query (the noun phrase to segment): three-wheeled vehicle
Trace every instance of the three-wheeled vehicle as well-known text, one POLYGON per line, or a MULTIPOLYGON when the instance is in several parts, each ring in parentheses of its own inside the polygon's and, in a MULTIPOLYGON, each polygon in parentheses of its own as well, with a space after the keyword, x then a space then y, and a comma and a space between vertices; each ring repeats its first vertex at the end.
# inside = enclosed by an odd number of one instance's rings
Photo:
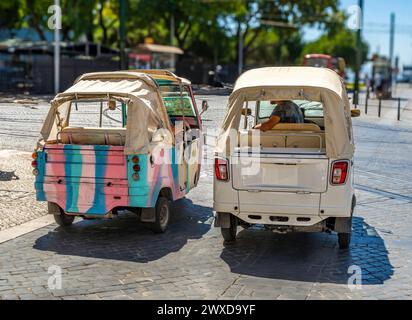
POLYGON ((246 72, 239 77, 229 99, 227 111, 217 143, 215 154, 214 198, 215 226, 220 227, 225 241, 232 241, 236 240, 237 226, 263 225, 272 231, 283 233, 293 231, 324 232, 337 231, 340 248, 347 248, 350 244, 352 216, 356 201, 353 182, 353 172, 354 140, 352 131, 351 110, 345 86, 337 73, 325 68, 303 67, 256 68, 246 72), (296 123, 279 123, 265 132, 254 128, 257 124, 267 121, 278 107, 279 101, 287 101, 298 106, 303 114, 304 122, 296 123))
POLYGON ((328 68, 335 71, 344 79, 345 79, 346 73, 345 68, 346 70, 346 64, 344 59, 340 57, 333 57, 329 55, 323 54, 308 54, 304 56, 304 60, 303 65, 306 66, 319 67, 328 68))
POLYGON ((168 202, 183 198, 199 181, 202 144, 202 124, 189 81, 164 70, 136 70, 85 74, 77 79, 72 87, 55 97, 41 131, 41 137, 33 154, 33 173, 36 177, 35 186, 38 201, 47 201, 49 213, 54 215, 56 222, 62 226, 71 225, 76 215, 88 219, 111 217, 123 208, 137 213, 142 221, 150 223, 154 232, 163 232, 168 224, 170 211, 168 202))

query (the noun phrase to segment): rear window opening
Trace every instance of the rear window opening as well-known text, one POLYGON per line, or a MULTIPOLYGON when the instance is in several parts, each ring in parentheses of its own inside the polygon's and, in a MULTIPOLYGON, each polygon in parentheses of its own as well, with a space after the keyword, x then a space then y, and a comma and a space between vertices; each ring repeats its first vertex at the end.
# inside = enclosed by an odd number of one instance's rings
POLYGON ((87 145, 101 145, 124 146, 126 134, 127 108, 126 104, 113 100, 103 100, 99 101, 72 101, 69 107, 66 119, 61 119, 64 127, 58 134, 58 142, 64 144, 87 145))
POLYGON ((189 86, 183 84, 181 88, 178 84, 159 83, 160 90, 167 113, 170 119, 172 124, 175 125, 177 121, 185 121, 189 124, 191 128, 199 128, 199 125, 195 108, 194 102, 191 95, 189 86))
POLYGON ((309 153, 324 154, 326 151, 326 145, 323 104, 320 102, 304 100, 289 100, 284 103, 272 100, 270 101, 251 101, 245 102, 240 124, 238 147, 242 149, 258 149, 269 152, 290 153, 309 153), (269 130, 262 131, 257 128, 261 124, 265 124, 270 120, 272 116, 280 117, 281 121, 269 130))

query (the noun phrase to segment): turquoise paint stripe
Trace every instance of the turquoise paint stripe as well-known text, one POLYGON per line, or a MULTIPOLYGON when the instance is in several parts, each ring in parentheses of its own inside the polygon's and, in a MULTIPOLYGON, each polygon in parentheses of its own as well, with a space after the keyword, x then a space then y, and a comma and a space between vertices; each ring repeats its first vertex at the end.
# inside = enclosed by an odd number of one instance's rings
POLYGON ((38 157, 37 160, 38 165, 37 168, 39 172, 39 173, 35 178, 36 201, 47 201, 46 196, 44 190, 44 182, 45 164, 46 156, 44 152, 37 152, 38 157))
POLYGON ((133 180, 132 176, 133 172, 133 165, 132 159, 135 155, 128 155, 127 158, 127 168, 129 201, 129 205, 133 207, 151 207, 148 204, 148 200, 150 188, 148 181, 148 167, 150 164, 149 155, 137 155, 139 158, 140 171, 139 173, 140 179, 137 181, 133 180))
POLYGON ((105 178, 105 171, 107 163, 107 154, 102 153, 94 146, 95 155, 95 159, 99 158, 99 161, 95 161, 95 191, 94 195, 93 204, 91 208, 86 213, 100 214, 104 214, 107 212, 106 203, 106 196, 104 193, 104 184, 98 182, 98 178, 105 178))
MULTIPOLYGON (((178 191, 180 192, 179 175, 179 165, 177 162, 177 156, 176 147, 174 147, 168 152, 171 152, 170 156, 172 160, 172 164, 171 165, 173 178, 174 184, 178 191)), ((175 189, 174 192, 176 191, 175 189)))
MULTIPOLYGON (((81 150, 75 150, 71 148, 65 147, 69 145, 64 145, 65 167, 65 177, 81 177, 82 165, 82 161, 81 150)), ((79 188, 80 184, 67 184, 66 193, 66 211, 71 212, 79 212, 78 206, 79 188)))

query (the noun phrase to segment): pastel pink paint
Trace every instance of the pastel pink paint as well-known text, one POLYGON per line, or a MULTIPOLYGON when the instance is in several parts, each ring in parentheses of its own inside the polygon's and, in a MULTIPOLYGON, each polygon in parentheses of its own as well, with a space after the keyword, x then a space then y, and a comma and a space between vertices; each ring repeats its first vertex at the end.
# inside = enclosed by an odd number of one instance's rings
POLYGON ((82 156, 82 169, 81 176, 79 182, 79 188, 78 201, 77 206, 82 207, 85 213, 88 209, 92 207, 95 195, 95 183, 89 184, 87 177, 95 177, 95 165, 91 164, 84 164, 83 159, 85 157, 87 157, 89 163, 93 163, 96 161, 94 153, 93 153, 88 150, 81 148, 80 153, 82 156))
POLYGON ((126 163, 125 158, 123 151, 120 153, 114 152, 107 155, 104 176, 104 187, 105 205, 108 210, 110 210, 117 206, 128 206, 129 202, 128 190, 127 171, 126 163), (110 182, 110 186, 108 185, 110 182))

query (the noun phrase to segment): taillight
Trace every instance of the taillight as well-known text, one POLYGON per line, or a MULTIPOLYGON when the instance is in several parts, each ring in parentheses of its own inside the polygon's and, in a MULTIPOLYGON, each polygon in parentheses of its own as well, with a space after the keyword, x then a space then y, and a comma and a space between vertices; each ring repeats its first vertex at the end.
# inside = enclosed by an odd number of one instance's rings
POLYGON ((349 165, 349 161, 335 161, 337 162, 333 162, 332 167, 331 179, 331 183, 334 185, 338 185, 345 184, 348 173, 349 165))
POLYGON ((139 164, 139 160, 138 156, 134 156, 132 159, 132 161, 134 164, 132 168, 133 168, 133 172, 132 176, 133 180, 137 181, 140 180, 139 171, 140 173, 141 168, 139 164))
POLYGON ((38 165, 37 159, 38 157, 38 155, 35 151, 32 155, 33 160, 34 159, 31 163, 32 168, 33 166, 33 170, 32 172, 34 176, 40 175, 39 174, 39 170, 37 169, 38 165))
POLYGON ((217 180, 224 181, 228 181, 229 179, 228 161, 225 159, 215 158, 215 173, 217 180))

